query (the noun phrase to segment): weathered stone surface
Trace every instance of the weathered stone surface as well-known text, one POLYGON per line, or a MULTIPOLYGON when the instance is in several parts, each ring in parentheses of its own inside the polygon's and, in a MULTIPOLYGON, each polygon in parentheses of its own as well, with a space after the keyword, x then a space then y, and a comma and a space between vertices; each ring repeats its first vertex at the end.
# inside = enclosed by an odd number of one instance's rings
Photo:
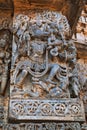
POLYGON ((81 102, 71 98, 79 97, 80 87, 76 63, 76 49, 72 40, 71 39, 70 27, 68 23, 67 18, 63 15, 54 11, 50 11, 37 9, 37 11, 33 10, 30 10, 24 14, 19 14, 14 16, 13 25, 13 43, 12 54, 11 71, 10 94, 10 101, 9 108, 10 106, 9 116, 10 120, 23 121, 34 120, 38 120, 42 121, 51 119, 49 120, 60 121, 76 121, 80 122, 85 121, 84 114, 84 108, 81 102))
POLYGON ((7 31, 3 30, 1 31, 0 32, 0 94, 2 94, 3 96, 4 93, 8 82, 10 70, 9 71, 11 59, 11 41, 12 37, 11 39, 11 33, 10 32, 6 30, 7 31))
POLYGON ((76 27, 76 31, 74 39, 75 40, 75 44, 77 48, 78 56, 78 58, 82 58, 87 59, 87 5, 85 5, 84 8, 84 10, 82 10, 81 15, 79 19, 76 27))
MULTIPOLYGON (((31 0, 14 0, 14 3, 10 0, 0 0, 0 41, 0 45, 4 44, 4 40, 7 44, 4 48, 0 47, 0 63, 1 67, 0 72, 3 71, 0 74, 0 130, 9 130, 7 129, 16 130, 58 130, 70 130, 68 129, 75 130, 83 130, 87 129, 87 125, 82 125, 82 129, 79 123, 76 123, 75 121, 81 122, 81 123, 85 121, 84 115, 87 117, 87 44, 87 31, 86 27, 87 21, 86 15, 87 9, 86 5, 78 22, 79 15, 80 17, 81 10, 83 6, 83 0, 77 0, 76 1, 70 0, 31 0), (76 52, 75 47, 76 45, 77 51, 77 56, 78 64, 76 64, 75 69, 69 71, 72 73, 68 73, 63 67, 63 72, 61 68, 59 74, 63 74, 62 80, 58 79, 58 74, 50 78, 50 74, 51 70, 47 71, 47 75, 41 79, 43 82, 37 80, 39 75, 39 79, 44 68, 41 70, 38 64, 33 64, 37 66, 34 66, 31 70, 28 68, 30 63, 29 58, 30 53, 28 49, 30 47, 32 54, 30 58, 35 60, 34 54, 42 54, 43 50, 41 45, 45 42, 48 34, 49 36, 48 41, 49 45, 46 48, 50 45, 58 43, 58 37, 61 42, 65 44, 65 40, 63 36, 65 36, 65 32, 60 34, 62 38, 56 34, 55 38, 46 32, 43 31, 44 23, 43 21, 43 27, 40 23, 42 19, 38 16, 37 20, 37 24, 39 28, 32 30, 32 27, 35 23, 31 24, 31 26, 27 26, 28 20, 33 21, 37 11, 41 14, 40 10, 51 10, 51 13, 56 10, 56 13, 60 11, 63 15, 61 16, 66 16, 73 31, 75 32, 75 26, 76 28, 76 34, 74 41, 69 37, 67 41, 69 42, 71 41, 75 43, 75 46, 71 46, 71 50, 75 50, 68 52, 69 48, 65 49, 65 47, 61 49, 63 49, 61 54, 61 52, 58 45, 58 48, 53 45, 51 49, 49 47, 49 60, 52 60, 51 65, 54 63, 58 64, 59 63, 56 58, 59 52, 60 56, 59 59, 63 58, 61 64, 64 68, 65 63, 68 63, 67 58, 71 58, 70 53, 75 56, 73 60, 76 60, 76 52), (66 81, 64 77, 67 73, 69 76, 69 91, 66 91, 67 89, 60 87, 63 85, 67 86, 66 81), (42 121, 42 123, 38 123, 41 118, 41 114, 46 117, 45 119, 50 120, 55 120, 50 123, 42 121), (16 62, 12 62, 12 68, 10 69, 11 53, 15 58, 19 53, 19 57, 16 60, 13 58, 16 62), (19 47, 18 53, 16 53, 18 48, 15 48, 13 53, 11 50, 12 39, 15 44, 19 47), (29 122, 31 117, 33 122, 37 115, 38 121, 37 123, 31 122, 33 123, 24 123, 27 116, 27 121, 29 122), (11 78, 10 100, 9 97, 9 82, 11 78), (61 81, 59 87, 55 85, 56 81, 58 82, 61 81), (10 36, 8 41, 4 36, 5 34, 10 36), (62 121, 74 121, 74 123, 65 123, 62 121), (32 81, 34 81, 33 85, 36 89, 30 89, 32 86, 32 81), (25 16, 26 20, 22 21, 20 25, 19 19, 23 20, 25 16), (7 53, 10 53, 10 59, 6 57, 7 53), (14 74, 14 77, 8 77, 11 69, 11 76, 14 74), (49 85, 49 81, 53 86, 46 86, 46 82, 49 85), (16 26, 12 29, 13 20, 16 26), (78 97, 78 99, 70 99, 73 97, 78 97), (31 33, 29 38, 30 31, 29 27, 31 27, 31 33), (85 113, 84 113, 83 102, 85 107, 85 113), (54 121, 60 121, 63 123, 58 123, 54 121), (4 51, 4 58, 1 57, 4 51), (30 16, 29 12, 31 12, 31 20, 30 20, 30 16), (78 20, 77 28, 76 26, 77 20, 78 20), (16 33, 14 29, 18 29, 16 33), (45 39, 43 38, 43 34, 45 35, 45 39), (12 37, 12 33, 14 34, 13 39, 12 37), (39 93, 35 93, 37 89, 38 92, 39 93), (29 46, 28 40, 31 45, 29 46), (12 10, 14 5, 14 11, 12 10), (14 14, 14 20, 12 19, 14 14), (16 17, 18 21, 15 21, 16 17), (67 99, 61 99, 65 97, 67 99), (7 114, 9 109, 9 115, 7 114), (30 113, 32 115, 26 115, 30 113), (10 114, 10 120, 8 119, 10 114), (23 122, 22 124, 18 121, 23 122), (24 46, 26 42, 26 47, 24 46), (52 54, 54 58, 51 57, 52 54), (21 64, 16 64, 19 62, 21 64), (22 72, 23 68, 25 70, 22 72), (33 76, 36 78, 31 78, 33 76), (39 89, 38 86, 38 82, 39 84, 39 89), (50 114, 50 117, 47 116, 50 114), (16 74, 15 72, 19 72, 16 74), (34 44, 32 43, 37 42, 34 44), (27 73, 25 72, 30 71, 27 73), (38 102, 38 104, 35 103, 38 102), (33 10, 35 11, 30 11, 33 10), (19 28, 14 28, 17 27, 19 28), (80 82, 80 87, 79 85, 80 82), (39 115, 38 113, 39 110, 39 115), (16 118, 16 123, 15 121, 16 118), (66 58, 66 62, 65 61, 66 58), (39 69, 39 73, 38 72, 39 69)), ((57 33, 57 30, 53 28, 56 19, 52 18, 53 22, 51 25, 51 33, 57 33)), ((47 24, 48 30, 50 30, 50 24, 47 24)), ((42 58, 41 56, 39 62, 43 63, 42 62, 42 58)), ((56 69, 58 66, 53 67, 56 69)), ((60 29, 58 27, 59 31, 60 33, 60 29)), ((45 54, 44 57, 45 59, 45 54)))
POLYGON ((81 0, 74 0, 76 1, 69 0, 65 1, 67 0, 37 0, 39 1, 35 0, 24 0, 26 1, 20 0, 14 0, 14 7, 15 11, 18 11, 19 9, 20 12, 27 9, 27 10, 36 8, 37 10, 37 8, 42 9, 49 9, 59 11, 63 13, 63 15, 64 15, 68 18, 69 22, 69 23, 74 30, 73 26, 74 28, 76 24, 81 11, 83 7, 83 1, 81 0), (76 18, 76 22, 75 20, 76 18))
POLYGON ((13 124, 4 124, 3 129, 4 130, 9 130, 7 129, 15 130, 13 129, 18 130, 70 130, 68 129, 73 130, 81 130, 81 127, 79 123, 59 123, 51 122, 53 123, 49 122, 51 123, 47 122, 48 123, 42 122, 44 123, 27 123, 13 124))
POLYGON ((76 121, 80 122, 84 122, 85 120, 85 116, 84 111, 83 104, 80 100, 76 99, 69 99, 71 100, 67 99, 51 100, 22 100, 17 99, 15 100, 10 100, 10 106, 9 113, 9 117, 11 121, 14 120, 26 121, 28 120, 32 121, 30 120, 36 121, 40 120, 43 121, 43 120, 48 121, 46 120, 51 121, 49 120, 54 121, 72 121, 76 122, 76 121))
POLYGON ((71 39, 70 27, 66 18, 64 15, 51 11, 44 11, 40 10, 34 11, 30 10, 27 15, 21 14, 17 15, 19 16, 14 17, 13 26, 13 35, 14 33, 13 40, 12 56, 11 71, 11 83, 10 90, 11 98, 15 98, 15 96, 20 98, 22 97, 25 98, 33 97, 33 98, 37 97, 37 98, 41 97, 48 98, 68 98, 72 96, 73 97, 77 97, 79 94, 79 87, 78 76, 76 68, 76 49, 72 40, 71 39), (68 90, 72 89, 70 92, 68 90), (15 94, 17 91, 16 96, 15 94))

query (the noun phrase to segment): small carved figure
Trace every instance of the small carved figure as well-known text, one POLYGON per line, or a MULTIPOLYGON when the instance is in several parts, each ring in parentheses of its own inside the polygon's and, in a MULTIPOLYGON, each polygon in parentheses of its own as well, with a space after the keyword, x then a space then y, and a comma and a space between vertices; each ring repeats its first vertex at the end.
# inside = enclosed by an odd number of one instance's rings
POLYGON ((2 32, 0 39, 0 93, 3 94, 7 84, 8 74, 8 69, 10 61, 10 45, 8 39, 9 41, 9 33, 7 32, 8 33, 2 32))

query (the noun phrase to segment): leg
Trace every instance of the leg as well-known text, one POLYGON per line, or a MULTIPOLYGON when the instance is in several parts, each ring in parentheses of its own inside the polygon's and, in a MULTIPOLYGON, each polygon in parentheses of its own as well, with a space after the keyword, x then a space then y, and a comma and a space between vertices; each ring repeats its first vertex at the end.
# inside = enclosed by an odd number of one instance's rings
POLYGON ((46 82, 49 82, 53 84, 55 84, 57 83, 52 81, 54 77, 58 71, 60 67, 59 66, 58 64, 53 64, 51 65, 50 66, 51 70, 49 75, 47 79, 46 78, 46 82))
POLYGON ((22 71, 18 76, 17 78, 16 76, 16 84, 21 85, 28 72, 26 70, 22 70, 22 71))

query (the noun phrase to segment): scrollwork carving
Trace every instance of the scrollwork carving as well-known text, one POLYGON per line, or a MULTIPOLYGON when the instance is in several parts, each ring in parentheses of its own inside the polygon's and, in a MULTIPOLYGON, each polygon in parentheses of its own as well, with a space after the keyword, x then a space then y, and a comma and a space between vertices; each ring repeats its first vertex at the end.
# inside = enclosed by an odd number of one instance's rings
POLYGON ((21 130, 23 127, 23 130, 81 130, 81 127, 79 123, 58 123, 52 122, 54 123, 47 123, 49 122, 45 123, 44 122, 42 123, 25 123, 21 124, 23 123, 17 124, 5 124, 3 128, 3 130, 8 130, 9 127, 9 130, 12 129, 10 130, 15 130, 13 129, 17 130, 21 130))
POLYGON ((82 110, 83 106, 83 105, 80 101, 80 100, 78 101, 74 100, 70 100, 66 99, 68 100, 51 100, 53 101, 49 100, 20 100, 22 101, 18 100, 19 101, 15 100, 11 100, 10 103, 9 118, 10 116, 11 120, 13 119, 20 120, 55 120, 59 121, 63 119, 63 120, 67 121, 69 120, 74 121, 78 121, 78 119, 82 121, 83 119, 84 121, 84 111, 82 110), (42 118, 43 116, 43 119, 42 118))

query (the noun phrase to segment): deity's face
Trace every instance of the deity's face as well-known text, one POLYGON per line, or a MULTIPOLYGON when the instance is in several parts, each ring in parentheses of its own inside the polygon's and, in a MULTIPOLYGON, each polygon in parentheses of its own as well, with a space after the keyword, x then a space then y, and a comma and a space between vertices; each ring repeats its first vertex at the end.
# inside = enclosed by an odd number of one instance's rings
POLYGON ((36 42, 32 41, 31 47, 31 51, 33 54, 33 56, 36 55, 39 57, 39 56, 43 55, 46 47, 46 44, 44 42, 40 41, 34 41, 36 42))

